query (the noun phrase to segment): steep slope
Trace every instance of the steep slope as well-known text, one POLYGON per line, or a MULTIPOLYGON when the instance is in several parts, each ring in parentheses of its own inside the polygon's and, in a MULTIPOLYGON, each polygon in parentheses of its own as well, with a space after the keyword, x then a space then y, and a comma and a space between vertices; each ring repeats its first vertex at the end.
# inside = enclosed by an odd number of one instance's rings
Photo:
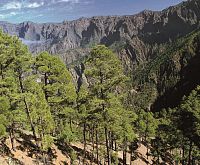
MULTIPOLYGON (((68 66, 76 69, 71 69, 75 79, 80 84, 84 67, 79 65, 84 57, 88 55, 91 46, 100 43, 107 45, 117 52, 127 73, 133 78, 136 90, 142 91, 144 84, 154 90, 148 93, 154 92, 152 99, 149 99, 151 103, 157 98, 159 98, 155 104, 155 108, 175 105, 180 98, 191 90, 199 81, 195 76, 196 70, 195 66, 198 66, 198 57, 191 65, 188 60, 192 58, 189 50, 198 51, 196 46, 195 50, 190 46, 198 45, 196 39, 189 45, 190 49, 184 48, 186 52, 180 52, 184 43, 189 41, 187 39, 179 40, 177 45, 177 38, 181 38, 190 33, 194 30, 200 27, 200 0, 190 0, 168 8, 162 11, 155 12, 146 10, 138 14, 129 16, 113 16, 101 17, 83 18, 73 21, 65 21, 61 23, 51 23, 39 24, 31 22, 26 22, 19 24, 12 24, 5 22, 0 22, 0 26, 4 32, 20 37, 24 43, 28 45, 31 51, 35 53, 45 50, 59 55, 68 66), (189 73, 188 68, 191 72, 195 72, 194 75, 189 73), (137 77, 143 77, 142 81, 137 77), (144 76, 149 77, 144 80, 144 76), (174 94, 174 89, 178 90, 174 94), (151 83, 148 82, 150 78, 151 83), (155 69, 155 72, 151 70, 155 69)), ((152 97, 147 95, 148 98, 152 97)))
POLYGON ((10 34, 18 36, 24 40, 24 42, 30 46, 31 51, 36 53, 45 50, 47 50, 52 53, 60 54, 66 58, 69 63, 75 60, 65 52, 72 49, 89 47, 96 43, 101 43, 109 46, 117 42, 127 47, 124 50, 125 59, 130 61, 131 65, 140 63, 151 59, 154 54, 155 46, 161 44, 171 41, 178 37, 183 36, 197 28, 199 26, 200 14, 200 4, 199 0, 189 0, 178 5, 158 12, 148 11, 144 11, 138 14, 130 16, 115 16, 101 17, 83 18, 73 21, 65 21, 61 23, 52 23, 38 24, 31 22, 26 22, 16 25, 3 22, 0 23, 0 27, 2 27, 4 31, 10 34))
MULTIPOLYGON (((200 84, 199 71, 200 73, 200 30, 196 30, 185 37, 179 39, 173 43, 169 45, 166 50, 161 54, 157 56, 150 62, 146 66, 142 68, 141 67, 137 69, 133 77, 133 80, 135 87, 142 86, 143 90, 145 85, 149 86, 154 87, 158 96, 153 99, 152 103, 154 103, 153 108, 155 110, 160 110, 161 108, 174 107, 179 103, 183 96, 189 94, 196 86, 200 84)), ((142 92, 149 92, 147 89, 142 92)))

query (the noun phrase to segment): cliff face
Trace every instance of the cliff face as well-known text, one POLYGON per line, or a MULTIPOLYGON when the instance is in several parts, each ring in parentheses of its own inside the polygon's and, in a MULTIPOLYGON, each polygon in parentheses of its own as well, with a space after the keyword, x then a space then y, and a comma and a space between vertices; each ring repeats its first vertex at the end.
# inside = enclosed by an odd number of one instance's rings
POLYGON ((116 16, 83 18, 73 21, 67 21, 60 23, 52 23, 38 24, 31 22, 24 22, 20 24, 10 24, 2 21, 0 24, 4 31, 10 34, 19 36, 25 43, 29 45, 31 51, 36 53, 41 51, 46 50, 52 53, 57 53, 67 57, 66 51, 78 48, 89 47, 95 43, 101 43, 109 46, 117 42, 125 42, 127 46, 125 52, 130 61, 137 62, 147 60, 152 57, 152 46, 174 40, 176 38, 184 35, 190 32, 199 26, 200 16, 200 0, 189 0, 178 5, 159 12, 148 11, 144 11, 138 14, 130 16, 116 16))

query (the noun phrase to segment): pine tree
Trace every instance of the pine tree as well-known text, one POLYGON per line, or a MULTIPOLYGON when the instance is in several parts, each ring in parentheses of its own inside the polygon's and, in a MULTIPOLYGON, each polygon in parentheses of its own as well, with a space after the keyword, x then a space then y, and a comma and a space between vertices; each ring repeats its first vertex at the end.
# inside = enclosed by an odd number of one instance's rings
MULTIPOLYGON (((9 37, 8 35, 0 33, 0 70, 1 68, 0 75, 0 83, 1 87, 0 94, 3 98, 8 100, 9 102, 9 106, 7 116, 8 123, 6 127, 9 131, 12 147, 14 150, 14 138, 15 140, 14 132, 16 124, 22 123, 25 116, 24 117, 25 112, 24 105, 25 107, 25 102, 24 97, 22 100, 22 81, 29 69, 30 64, 31 56, 28 52, 27 48, 24 46, 22 44, 16 37, 9 37), (23 104, 22 108, 19 106, 23 104), (20 117, 21 121, 17 119, 19 119, 20 117)), ((26 113, 27 115, 28 117, 28 113, 26 113)))
POLYGON ((8 111, 10 107, 10 104, 8 99, 4 97, 0 97, 0 140, 4 137, 6 136, 6 128, 8 124, 8 121, 6 116, 7 116, 8 111))
POLYGON ((196 148, 200 149, 200 109, 200 88, 199 86, 194 90, 192 91, 188 97, 184 97, 182 102, 180 106, 178 108, 179 118, 177 122, 178 122, 178 126, 182 131, 184 136, 186 136, 189 140, 188 160, 188 165, 192 164, 193 154, 193 148, 198 147, 196 148))
MULTIPOLYGON (((87 137, 87 131, 89 123, 87 119, 88 119, 89 113, 89 102, 88 93, 88 89, 86 84, 82 84, 80 87, 79 91, 77 93, 77 106, 79 122, 79 126, 82 127, 82 141, 84 146, 83 149, 83 164, 85 164, 86 153, 87 137)), ((97 159, 98 161, 98 158, 97 159)))
POLYGON ((17 40, 16 40, 14 44, 15 44, 15 59, 13 62, 13 66, 14 77, 16 80, 19 93, 19 98, 18 102, 19 109, 21 109, 26 112, 27 119, 30 125, 36 144, 37 144, 37 137, 35 127, 31 114, 31 110, 28 104, 25 88, 25 84, 24 84, 26 80, 32 73, 32 67, 33 60, 32 55, 28 52, 28 48, 26 46, 22 45, 21 41, 17 40))
POLYGON ((69 127, 72 134, 76 132, 77 131, 73 129, 76 128, 77 121, 73 121, 77 118, 77 113, 75 109, 76 93, 75 87, 73 84, 72 78, 70 72, 69 72, 64 64, 58 57, 50 55, 46 52, 43 52, 36 57, 34 68, 35 68, 35 73, 39 75, 38 80, 41 85, 44 92, 45 96, 47 102, 50 107, 51 113, 53 115, 53 119, 56 125, 56 129, 54 132, 57 136, 61 138, 66 137, 69 141, 69 137, 66 136, 66 130, 68 133, 68 127, 69 127))
MULTIPOLYGON (((113 100, 116 100, 120 93, 123 89, 123 83, 125 82, 126 78, 123 73, 122 67, 119 60, 115 54, 110 50, 106 47, 102 45, 94 47, 90 54, 89 58, 86 61, 86 75, 88 79, 89 85, 89 94, 91 99, 90 104, 91 104, 90 109, 92 117, 93 125, 95 127, 100 127, 104 129, 104 137, 106 145, 107 159, 108 165, 112 164, 111 163, 111 145, 113 130, 112 126, 113 122, 116 124, 118 120, 119 116, 123 110, 121 108, 124 106, 113 107, 113 100)), ((123 104, 119 100, 119 105, 123 104)))
POLYGON ((45 96, 41 87, 36 81, 36 80, 35 76, 31 76, 27 78, 24 83, 24 88, 27 105, 29 107, 30 113, 31 118, 34 124, 35 129, 38 136, 40 137, 41 141, 41 150, 44 150, 50 146, 51 145, 47 145, 47 147, 42 143, 46 137, 50 135, 54 128, 54 123, 53 119, 51 115, 50 108, 45 98, 45 96))

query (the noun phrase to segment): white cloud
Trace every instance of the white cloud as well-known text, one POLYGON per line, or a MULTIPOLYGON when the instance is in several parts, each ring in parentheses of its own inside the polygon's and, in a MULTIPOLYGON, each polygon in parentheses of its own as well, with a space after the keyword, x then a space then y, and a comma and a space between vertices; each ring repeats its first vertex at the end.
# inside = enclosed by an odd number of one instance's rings
POLYGON ((18 14, 19 13, 13 12, 9 13, 10 16, 14 16, 18 14))
POLYGON ((24 7, 27 8, 36 8, 40 7, 44 5, 44 2, 39 3, 35 2, 34 3, 30 3, 24 4, 24 7))
POLYGON ((9 12, 11 13, 4 14, 0 14, 0 18, 3 19, 4 19, 14 16, 18 14, 17 12, 9 12))
POLYGON ((8 2, 10 3, 6 3, 6 4, 2 6, 2 9, 6 10, 15 9, 20 9, 22 7, 22 3, 18 2, 8 2))
POLYGON ((50 6, 52 4, 62 3, 75 4, 80 3, 80 0, 53 0, 53 2, 52 0, 50 4, 49 2, 50 6))
POLYGON ((78 3, 80 1, 78 0, 61 0, 57 2, 65 2, 78 3))
POLYGON ((31 2, 33 3, 28 2, 24 2, 12 1, 14 2, 9 2, 5 4, 1 7, 0 6, 0 10, 13 10, 13 9, 15 10, 25 8, 36 8, 40 7, 44 5, 44 2, 39 2, 41 3, 35 2, 31 2))
MULTIPOLYGON (((23 0, 11 0, 13 1, 9 1, 5 3, 0 7, 0 11, 11 10, 16 10, 25 9, 23 8, 27 9, 31 9, 38 8, 42 6, 53 6, 58 3, 69 3, 67 4, 72 5, 80 3, 80 4, 82 3, 84 4, 89 2, 92 0, 25 0, 27 1, 23 0)), ((1 3, 1 0, 0 1, 1 3)))
POLYGON ((5 15, 1 14, 0 15, 0 19, 5 19, 5 15))

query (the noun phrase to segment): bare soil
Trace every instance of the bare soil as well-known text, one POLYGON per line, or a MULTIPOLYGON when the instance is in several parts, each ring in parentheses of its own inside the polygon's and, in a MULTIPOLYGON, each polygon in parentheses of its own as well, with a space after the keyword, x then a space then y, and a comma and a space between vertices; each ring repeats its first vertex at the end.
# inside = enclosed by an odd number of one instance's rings
MULTIPOLYGON (((16 165, 20 164, 25 165, 40 165, 44 164, 37 160, 35 154, 30 154, 30 152, 28 148, 24 148, 24 146, 18 141, 15 142, 16 151, 11 150, 11 144, 10 139, 7 139, 5 143, 6 145, 10 150, 12 156, 0 156, 0 165, 16 165)), ((53 144, 52 149, 54 156, 52 159, 51 163, 47 163, 47 164, 56 165, 70 165, 70 158, 68 154, 59 149, 59 147, 53 144)), ((152 164, 152 159, 153 159, 150 155, 148 159, 147 158, 147 148, 142 144, 141 143, 135 153, 137 155, 137 159, 131 162, 132 164, 133 165, 147 165, 148 161, 148 164, 152 164)), ((83 150, 83 144, 81 143, 75 143, 71 144, 71 147, 75 148, 80 151, 83 150)), ((92 153, 92 145, 88 144, 86 149, 88 153, 92 153)), ((131 158, 130 154, 127 154, 127 165, 130 165, 130 158, 131 158)), ((123 158, 123 154, 121 150, 118 153, 119 160, 123 158)), ((81 164, 82 157, 79 154, 79 161, 77 160, 75 164, 81 164)), ((88 160, 87 159, 85 164, 90 164, 92 163, 88 160)), ((95 165, 95 163, 92 164, 95 165)))

